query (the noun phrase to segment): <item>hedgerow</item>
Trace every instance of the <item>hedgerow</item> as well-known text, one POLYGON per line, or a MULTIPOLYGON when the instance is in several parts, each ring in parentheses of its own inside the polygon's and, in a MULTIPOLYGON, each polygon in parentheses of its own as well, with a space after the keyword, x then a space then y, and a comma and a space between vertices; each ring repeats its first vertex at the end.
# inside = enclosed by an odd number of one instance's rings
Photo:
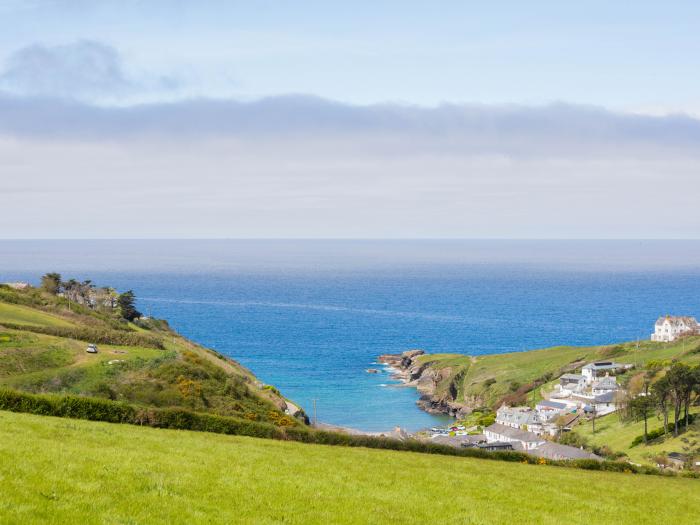
POLYGON ((652 467, 637 466, 622 462, 587 460, 554 461, 515 451, 498 451, 492 452, 477 448, 459 448, 415 440, 400 440, 387 437, 356 435, 317 430, 306 427, 279 427, 272 424, 238 418, 201 413, 179 408, 156 408, 140 407, 126 403, 80 396, 32 394, 0 388, 0 410, 117 423, 125 423, 162 428, 199 431, 336 446, 359 447, 445 455, 541 465, 565 466, 583 469, 653 475, 673 475, 652 467))
POLYGON ((75 339, 87 342, 99 344, 106 344, 128 346, 136 346, 160 349, 165 349, 162 341, 150 335, 129 331, 121 331, 91 327, 77 327, 43 326, 26 325, 3 322, 1 325, 9 329, 26 331, 60 337, 75 339))

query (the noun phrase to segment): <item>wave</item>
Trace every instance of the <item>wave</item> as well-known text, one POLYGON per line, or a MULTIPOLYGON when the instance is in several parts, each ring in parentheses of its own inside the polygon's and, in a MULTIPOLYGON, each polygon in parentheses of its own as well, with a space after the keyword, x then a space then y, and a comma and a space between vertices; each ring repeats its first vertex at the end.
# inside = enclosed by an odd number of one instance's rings
POLYGON ((141 300, 146 301, 166 303, 193 304, 200 304, 218 306, 247 307, 252 306, 258 307, 300 309, 309 310, 333 312, 346 312, 394 317, 415 318, 440 321, 467 323, 474 323, 475 319, 470 319, 460 316, 404 311, 361 308, 333 305, 306 303, 269 302, 261 301, 216 301, 146 297, 142 297, 141 300))

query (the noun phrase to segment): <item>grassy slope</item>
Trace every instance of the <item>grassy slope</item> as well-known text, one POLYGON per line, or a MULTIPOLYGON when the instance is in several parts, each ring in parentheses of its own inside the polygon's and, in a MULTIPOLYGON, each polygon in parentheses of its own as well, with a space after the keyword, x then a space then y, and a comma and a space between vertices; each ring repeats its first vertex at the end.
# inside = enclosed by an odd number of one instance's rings
MULTIPOLYGON (((586 422, 576 427, 575 432, 585 437, 591 445, 601 446, 606 445, 616 452, 625 452, 631 461, 640 464, 655 465, 653 458, 658 455, 673 452, 686 453, 693 450, 700 450, 700 419, 690 426, 687 432, 683 432, 677 437, 670 436, 658 439, 646 446, 644 444, 629 448, 633 439, 643 434, 643 422, 621 422, 616 413, 597 419, 595 435, 593 434, 591 422, 586 422)), ((649 432, 663 426, 663 422, 655 417, 651 417, 648 421, 649 432)), ((696 407, 692 412, 700 414, 700 408, 696 407)), ((672 429, 673 422, 671 420, 669 429, 672 429)))
POLYGON ((550 373, 554 378, 571 368, 580 368, 581 365, 594 360, 609 359, 624 363, 631 363, 641 366, 651 360, 662 360, 676 358, 688 363, 695 364, 700 363, 700 337, 694 337, 670 344, 641 341, 637 350, 637 343, 626 343, 618 345, 587 347, 556 347, 533 351, 481 356, 477 357, 448 354, 426 355, 419 359, 424 362, 429 362, 431 367, 438 369, 450 368, 450 375, 438 385, 438 394, 445 392, 452 386, 458 393, 456 401, 474 404, 493 405, 505 396, 511 394, 517 386, 523 386, 550 373), (488 387, 485 382, 491 379, 497 381, 488 387))
MULTIPOLYGON (((73 305, 73 311, 68 311, 59 299, 36 291, 20 292, 3 289, 0 298, 0 385, 26 391, 80 394, 122 400, 148 406, 180 406, 196 410, 263 421, 282 421, 284 400, 273 392, 264 389, 249 371, 235 362, 190 342, 161 324, 155 324, 148 329, 134 325, 123 326, 110 317, 73 305), (117 329, 143 333, 158 339, 165 348, 158 349, 133 346, 99 345, 99 354, 85 353, 86 342, 68 338, 3 328, 2 322, 34 326, 71 327, 111 330, 117 329), (180 381, 193 380, 201 391, 190 397, 183 396, 180 381), (3 299, 22 303, 13 305, 3 299)), ((292 420, 286 419, 286 424, 295 424, 292 420)))
POLYGON ((696 523, 700 494, 698 480, 650 477, 388 451, 330 447, 192 432, 163 430, 0 412, 0 481, 4 491, 0 503, 0 522, 15 523, 280 523, 538 523, 547 524, 572 523, 657 524, 662 511, 664 523, 696 523))
POLYGON ((25 325, 66 327, 73 326, 73 323, 54 315, 49 314, 26 306, 12 304, 8 304, 0 302, 0 318, 6 322, 25 325))

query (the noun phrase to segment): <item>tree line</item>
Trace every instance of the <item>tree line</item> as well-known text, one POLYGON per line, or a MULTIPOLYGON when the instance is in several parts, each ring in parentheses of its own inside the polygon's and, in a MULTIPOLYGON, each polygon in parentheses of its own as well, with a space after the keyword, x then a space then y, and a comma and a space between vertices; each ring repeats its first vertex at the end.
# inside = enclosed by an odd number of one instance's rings
POLYGON ((664 434, 668 434, 670 425, 674 436, 678 435, 682 428, 687 428, 692 419, 690 413, 691 406, 700 399, 700 365, 692 366, 679 362, 669 363, 653 362, 648 363, 645 371, 641 378, 641 390, 636 394, 632 394, 627 400, 626 415, 638 421, 644 420, 644 443, 648 443, 648 419, 656 414, 662 418, 664 434), (668 419, 672 416, 672 422, 668 419))
POLYGON ((139 318, 143 315, 135 307, 136 298, 134 293, 131 289, 118 295, 114 289, 106 287, 98 288, 89 279, 81 282, 74 279, 64 281, 60 273, 50 272, 41 277, 41 288, 46 292, 53 295, 62 295, 68 301, 69 307, 71 302, 89 307, 93 309, 100 308, 106 308, 117 311, 121 317, 129 321, 139 318))

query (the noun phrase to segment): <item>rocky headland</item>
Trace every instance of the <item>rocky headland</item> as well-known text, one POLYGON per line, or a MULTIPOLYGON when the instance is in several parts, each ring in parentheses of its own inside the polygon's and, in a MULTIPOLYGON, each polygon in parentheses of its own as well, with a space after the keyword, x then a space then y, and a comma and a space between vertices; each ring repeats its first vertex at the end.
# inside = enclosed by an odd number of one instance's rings
POLYGON ((471 412, 474 406, 456 401, 457 393, 452 380, 454 373, 449 367, 438 369, 431 367, 431 361, 421 358, 427 354, 422 350, 409 350, 399 354, 385 354, 378 357, 378 362, 386 365, 391 368, 393 378, 400 380, 407 386, 416 388, 420 395, 416 405, 429 413, 444 414, 456 417, 461 417, 471 412))

